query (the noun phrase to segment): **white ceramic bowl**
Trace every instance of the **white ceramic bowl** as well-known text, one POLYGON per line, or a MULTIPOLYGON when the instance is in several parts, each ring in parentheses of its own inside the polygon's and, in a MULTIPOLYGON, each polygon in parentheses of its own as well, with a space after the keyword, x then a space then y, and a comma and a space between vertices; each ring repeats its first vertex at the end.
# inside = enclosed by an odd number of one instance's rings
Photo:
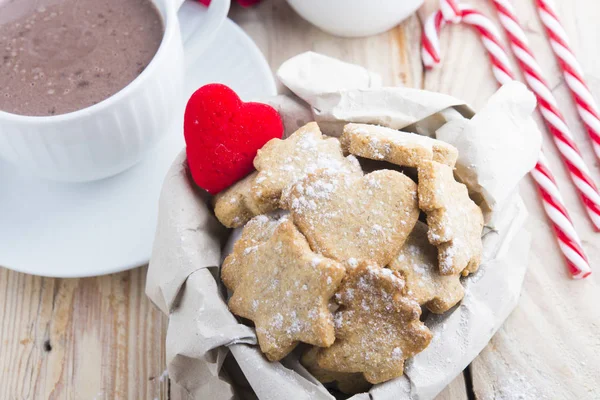
MULTIPOLYGON (((0 157, 39 176, 54 180, 76 182, 96 180, 114 175, 125 170, 140 161, 168 131, 169 124, 177 114, 183 112, 182 96, 184 71, 183 48, 177 12, 184 0, 153 0, 163 19, 165 27, 164 37, 156 54, 145 70, 127 86, 109 98, 94 105, 74 112, 53 116, 23 116, 0 111, 0 157)), ((231 0, 213 0, 207 14, 208 23, 200 27, 195 34, 205 39, 202 44, 208 44, 221 24, 225 20, 231 0)))
POLYGON ((293 9, 305 19, 324 31, 338 36, 351 37, 357 37, 374 35, 389 30, 413 13, 422 5, 424 0, 287 0, 293 9))

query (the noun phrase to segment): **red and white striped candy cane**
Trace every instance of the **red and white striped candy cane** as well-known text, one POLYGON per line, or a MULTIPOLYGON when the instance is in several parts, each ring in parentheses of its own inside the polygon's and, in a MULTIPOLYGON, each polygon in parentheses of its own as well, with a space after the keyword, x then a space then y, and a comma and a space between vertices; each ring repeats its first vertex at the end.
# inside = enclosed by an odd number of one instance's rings
POLYGON ((537 9, 541 20, 544 25, 554 53, 563 72, 565 80, 571 92, 577 107, 578 112, 592 141, 592 145, 597 158, 600 159, 600 115, 599 110, 594 98, 585 81, 581 67, 570 47, 567 35, 560 22, 557 16, 552 2, 548 0, 536 0, 537 9))
POLYGON ((566 261, 568 269, 574 279, 583 279, 590 275, 591 271, 588 260, 578 235, 567 211, 548 163, 543 153, 541 153, 538 162, 535 167, 530 173, 536 183, 542 198, 542 203, 545 211, 552 224, 558 243, 566 261))
POLYGON ((442 8, 430 16, 425 22, 422 40, 422 49, 421 53, 424 66, 429 69, 438 64, 441 60, 439 34, 441 30, 447 22, 457 23, 463 22, 474 27, 480 35, 483 43, 487 50, 492 63, 493 72, 497 80, 501 84, 514 80, 509 59, 501 41, 499 33, 494 24, 484 15, 478 11, 470 7, 463 5, 457 5, 453 2, 440 1, 440 5, 442 8), (453 11, 460 13, 458 14, 445 14, 453 11))
MULTIPOLYGON (((422 41, 422 50, 423 62, 428 69, 440 62, 439 39, 439 34, 442 27, 448 22, 464 22, 474 26, 480 34, 492 62, 494 74, 499 83, 503 84, 514 80, 514 74, 510 63, 501 41, 500 36, 492 22, 482 14, 471 8, 453 3, 432 14, 425 23, 422 41), (447 15, 454 10, 458 13, 452 15, 447 15)), ((576 279, 581 279, 591 275, 591 270, 580 240, 565 206, 557 186, 556 181, 543 154, 540 154, 540 158, 531 174, 540 194, 545 212, 552 224, 560 249, 564 256, 570 273, 576 279)), ((442 6, 447 2, 441 0, 442 6)))
POLYGON ((557 102, 542 74, 541 69, 529 47, 526 35, 519 23, 512 6, 508 0, 492 0, 498 13, 500 22, 509 38, 510 45, 519 64, 524 73, 525 80, 538 99, 538 103, 541 114, 551 134, 555 144, 574 184, 579 193, 584 206, 596 230, 600 232, 600 194, 582 157, 564 118, 558 108, 557 102))
MULTIPOLYGON (((600 194, 566 124, 564 118, 558 109, 556 100, 544 79, 541 70, 528 46, 527 39, 515 16, 510 3, 506 0, 492 0, 497 9, 500 16, 500 20, 509 37, 511 47, 524 73, 525 78, 530 88, 537 96, 540 110, 572 180, 582 200, 584 206, 596 231, 600 231, 600 194)), ((468 15, 473 19, 479 20, 486 19, 486 24, 478 23, 474 25, 482 35, 484 44, 490 53, 497 80, 500 70, 499 66, 509 65, 507 58, 505 63, 495 53, 497 44, 502 43, 488 39, 495 33, 495 29, 486 29, 486 25, 494 26, 489 20, 479 12, 459 4, 456 0, 440 0, 444 7, 430 17, 425 26, 422 56, 426 65, 431 65, 439 61, 439 40, 434 34, 439 32, 445 23, 460 20, 462 13, 462 22, 469 23, 464 17, 468 15), (453 14, 456 10, 460 14, 453 14)))

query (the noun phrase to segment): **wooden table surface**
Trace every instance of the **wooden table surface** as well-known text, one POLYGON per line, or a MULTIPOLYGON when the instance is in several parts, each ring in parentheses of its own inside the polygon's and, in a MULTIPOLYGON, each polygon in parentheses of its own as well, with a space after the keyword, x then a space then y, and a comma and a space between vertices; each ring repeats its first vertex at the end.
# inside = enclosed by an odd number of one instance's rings
MULTIPOLYGON (((144 296, 145 271, 145 267, 113 275, 82 279, 54 279, 29 276, 0 268, 0 400, 37 399, 186 399, 185 393, 170 382, 166 374, 164 342, 167 320, 144 296)), ((529 267, 519 305, 489 344, 465 372, 440 394, 439 399, 600 399, 600 271, 584 281, 571 281, 568 276, 530 180, 522 183, 522 192, 531 213, 528 228, 535 234, 529 267)), ((274 70, 286 59, 305 50, 312 50, 362 65, 380 73, 388 85, 398 84, 448 93, 465 100, 478 109, 496 88, 487 58, 475 33, 464 27, 447 27, 442 38, 443 68, 424 73, 419 57, 420 30, 423 18, 435 7, 436 0, 429 0, 419 13, 387 33, 363 39, 342 39, 325 34, 298 17, 283 0, 267 0, 251 10, 233 6, 230 15, 256 42, 274 70)), ((600 99, 600 58, 597 47, 600 42, 600 2, 593 0, 557 0, 559 13, 596 97, 600 99)), ((600 168, 580 123, 533 7, 533 0, 513 1, 536 54, 539 59, 596 180, 600 183, 600 168)), ((593 232, 551 143, 547 139, 548 154, 573 217, 594 268, 600 259, 600 235, 593 232)), ((488 1, 472 0, 472 4, 494 16, 488 1)))

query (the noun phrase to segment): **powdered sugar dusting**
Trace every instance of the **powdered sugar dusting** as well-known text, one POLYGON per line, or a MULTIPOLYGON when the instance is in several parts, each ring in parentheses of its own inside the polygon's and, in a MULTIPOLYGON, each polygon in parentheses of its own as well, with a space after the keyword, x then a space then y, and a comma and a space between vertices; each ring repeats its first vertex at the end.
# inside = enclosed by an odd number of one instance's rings
POLYGON ((362 261, 373 260, 383 266, 390 262, 392 256, 396 254, 418 217, 414 183, 397 171, 377 171, 367 175, 333 173, 329 171, 321 171, 297 183, 290 192, 287 203, 295 223, 306 237, 314 250, 326 256, 348 264, 352 268, 362 261))
POLYGON ((483 218, 481 210, 470 198, 466 186, 456 181, 451 167, 433 161, 424 165, 419 172, 419 205, 427 214, 427 220, 430 228, 428 234, 430 242, 440 247, 440 271, 445 274, 463 272, 466 268, 469 273, 474 272, 478 267, 482 249, 481 237, 483 225, 483 218))
MULTIPOLYGON (((272 142, 267 150, 261 151, 255 162, 260 172, 260 176, 256 183, 263 187, 269 187, 271 191, 275 188, 281 191, 284 203, 289 195, 290 188, 308 175, 323 170, 333 173, 355 173, 361 171, 357 160, 353 157, 344 157, 339 141, 335 138, 328 138, 322 135, 316 124, 306 126, 284 140, 272 142)), ((319 188, 313 188, 314 194, 320 193, 319 188)), ((310 202, 301 204, 311 206, 310 202)))
POLYGON ((322 351, 322 368, 330 368, 339 363, 350 365, 358 371, 389 374, 398 369, 405 359, 424 349, 429 342, 431 333, 418 319, 420 315, 420 306, 403 295, 401 286, 389 284, 401 281, 394 272, 372 265, 364 265, 349 272, 336 299, 341 306, 334 316, 336 335, 343 338, 343 343, 337 341, 330 347, 322 351))
POLYGON ((245 255, 247 255, 251 253, 256 251, 258 248, 258 246, 256 244, 255 246, 251 246, 246 248, 243 253, 245 255))
POLYGON ((404 286, 404 280, 399 277, 391 270, 387 268, 382 268, 370 266, 368 268, 369 273, 376 276, 383 277, 390 280, 396 284, 401 288, 405 287, 404 286))
POLYGON ((279 313, 275 314, 274 315, 271 322, 271 326, 275 328, 276 329, 281 329, 283 325, 283 316, 279 313))
POLYGON ((403 353, 401 348, 400 347, 396 347, 392 350, 391 357, 391 358, 396 360, 404 358, 403 357, 403 353))
POLYGON ((342 138, 343 142, 349 142, 350 152, 360 156, 378 160, 385 160, 409 167, 417 167, 421 160, 435 160, 443 161, 449 165, 453 165, 457 156, 457 150, 449 144, 429 137, 407 132, 400 131, 380 126, 357 124, 349 124, 345 126, 342 138))

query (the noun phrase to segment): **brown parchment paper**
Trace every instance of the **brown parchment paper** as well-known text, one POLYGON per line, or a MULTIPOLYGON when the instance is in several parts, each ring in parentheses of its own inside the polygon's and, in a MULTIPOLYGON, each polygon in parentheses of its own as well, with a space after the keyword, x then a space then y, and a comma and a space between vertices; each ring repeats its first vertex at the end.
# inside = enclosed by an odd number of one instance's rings
MULTIPOLYGON (((476 357, 517 304, 529 256, 529 233, 523 228, 527 213, 517 190, 518 181, 534 166, 541 147, 541 136, 530 116, 535 106, 533 95, 519 83, 505 85, 477 115, 461 101, 446 95, 413 89, 381 87, 380 79, 365 69, 312 53, 304 53, 289 60, 282 65, 279 75, 282 82, 299 97, 277 96, 263 101, 270 103, 282 114, 287 136, 313 118, 330 134, 336 135, 345 121, 375 123, 439 138, 456 146, 461 150, 456 173, 464 180, 486 213, 487 226, 484 232, 484 256, 480 271, 465 280, 466 294, 460 305, 443 315, 429 315, 425 322, 435 335, 430 346, 407 363, 403 377, 375 386, 367 393, 355 395, 351 399, 432 399, 476 357)), ((335 398, 301 366, 295 354, 275 363, 267 361, 258 349, 253 329, 238 322, 227 308, 225 291, 219 280, 219 266, 224 255, 221 251, 231 232, 222 228, 210 210, 208 197, 195 187, 188 175, 184 151, 172 165, 162 188, 158 226, 148 273, 146 293, 169 318, 166 346, 169 376, 197 399, 219 399, 246 398, 300 400, 335 398)))

